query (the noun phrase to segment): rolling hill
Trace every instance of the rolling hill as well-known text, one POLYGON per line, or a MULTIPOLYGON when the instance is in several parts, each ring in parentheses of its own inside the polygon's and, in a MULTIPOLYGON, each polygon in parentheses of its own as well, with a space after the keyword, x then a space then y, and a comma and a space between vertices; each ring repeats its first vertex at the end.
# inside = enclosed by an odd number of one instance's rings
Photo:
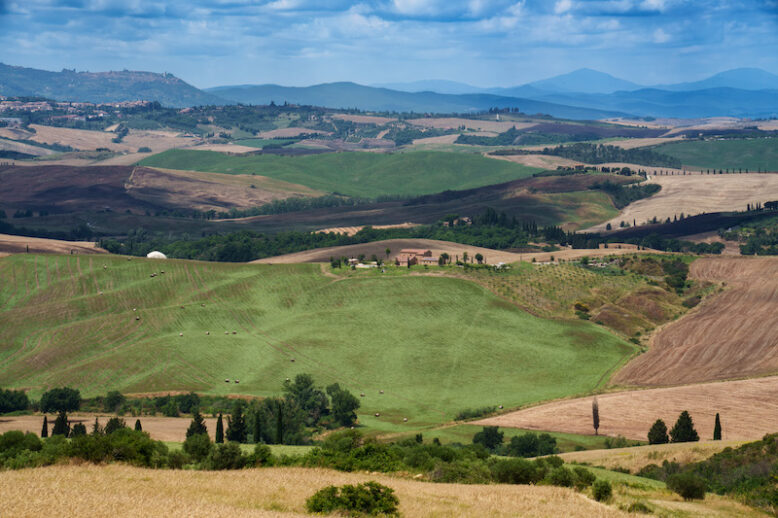
POLYGON ((318 265, 242 265, 102 256, 41 256, 21 254, 0 259, 0 316, 0 386, 28 388, 34 396, 53 386, 76 386, 88 397, 114 389, 129 392, 192 390, 215 394, 241 393, 262 396, 278 394, 285 378, 309 371, 321 385, 338 382, 362 394, 361 422, 371 428, 389 430, 417 429, 447 421, 462 408, 501 404, 512 406, 586 392, 606 381, 608 373, 632 354, 634 347, 590 322, 540 319, 522 311, 474 283, 454 278, 373 274, 337 279, 324 275, 318 265), (241 380, 239 385, 223 383, 225 378, 241 380))
POLYGON ((196 88, 171 74, 133 71, 91 72, 80 72, 64 69, 60 72, 56 72, 8 65, 0 63, 0 95, 11 97, 22 96, 33 96, 62 101, 74 101, 98 103, 105 103, 140 100, 157 101, 166 106, 179 107, 210 104, 215 105, 225 104, 224 100, 196 88))

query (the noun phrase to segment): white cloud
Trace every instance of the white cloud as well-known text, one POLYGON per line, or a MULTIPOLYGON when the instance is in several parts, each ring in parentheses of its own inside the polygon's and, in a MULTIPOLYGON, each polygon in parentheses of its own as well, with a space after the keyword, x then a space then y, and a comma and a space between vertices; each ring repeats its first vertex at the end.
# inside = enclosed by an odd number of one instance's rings
POLYGON ((571 10, 573 6, 572 0, 558 0, 554 7, 554 12, 557 14, 562 14, 567 12, 571 10))
POLYGON ((653 34, 653 39, 654 43, 660 44, 665 43, 671 40, 671 35, 666 32, 661 28, 657 28, 653 34))

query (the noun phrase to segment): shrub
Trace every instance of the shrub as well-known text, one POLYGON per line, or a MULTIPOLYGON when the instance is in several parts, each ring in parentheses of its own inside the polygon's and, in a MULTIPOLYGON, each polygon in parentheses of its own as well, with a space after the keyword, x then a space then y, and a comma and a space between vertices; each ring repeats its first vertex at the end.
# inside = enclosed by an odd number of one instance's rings
POLYGON ((119 407, 125 403, 126 399, 124 395, 117 391, 109 391, 103 400, 103 410, 107 412, 114 412, 119 407))
POLYGON ((83 436, 87 434, 87 430, 85 425, 82 423, 77 423, 72 426, 70 437, 74 437, 83 436))
POLYGON ((575 478, 574 484, 577 490, 581 490, 587 487, 589 487, 595 482, 596 478, 594 474, 586 468, 580 466, 576 466, 573 471, 575 478))
POLYGON ((269 466, 273 464, 273 459, 272 452, 269 446, 262 444, 256 444, 253 454, 253 464, 261 466, 269 466))
POLYGON ((208 435, 200 433, 193 435, 187 437, 183 445, 183 450, 197 462, 200 462, 208 456, 212 448, 212 444, 208 435))
POLYGON ((121 429, 127 428, 126 423, 122 418, 116 417, 111 417, 105 425, 104 432, 107 435, 113 433, 121 429))
POLYGON ((394 490, 386 486, 371 481, 363 484, 325 487, 317 492, 306 500, 306 509, 312 513, 331 513, 337 511, 343 511, 350 514, 385 515, 397 515, 399 500, 394 494, 394 490))
POLYGON ((495 406, 488 406, 486 407, 465 409, 458 412, 455 417, 455 420, 462 421, 486 416, 494 412, 498 408, 495 406))
POLYGON ((548 482, 553 485, 563 487, 572 487, 575 482, 575 476, 571 470, 563 466, 552 469, 547 478, 548 482))
POLYGON ((670 476, 666 479, 667 487, 678 494, 686 500, 699 499, 704 499, 706 488, 706 482, 698 476, 691 473, 679 473, 670 476))
POLYGON ((485 426, 481 431, 476 433, 473 438, 473 444, 481 444, 490 451, 493 451, 497 448, 502 445, 504 437, 504 433, 499 431, 497 426, 485 426))
POLYGON ((211 450, 204 462, 204 469, 215 470, 242 469, 246 464, 248 459, 244 456, 238 443, 234 442, 227 442, 229 443, 220 444, 213 448, 211 450))
POLYGON ((592 486, 592 494, 594 499, 599 502, 607 501, 611 498, 612 494, 612 487, 611 483, 605 480, 596 480, 592 486))
POLYGON ((668 438, 667 428, 663 420, 658 419, 651 427, 648 433, 648 438, 649 444, 665 444, 669 442, 669 436, 668 438))
POLYGON ((626 509, 626 511, 631 513, 648 514, 653 514, 652 510, 644 503, 639 501, 635 501, 630 504, 626 509))
POLYGON ((189 463, 190 459, 186 452, 178 450, 176 451, 170 452, 167 458, 167 467, 171 469, 182 469, 185 465, 189 463))
POLYGON ((491 468, 492 475, 495 481, 507 484, 537 484, 543 477, 544 471, 537 463, 522 459, 508 459, 498 461, 493 464, 491 468))

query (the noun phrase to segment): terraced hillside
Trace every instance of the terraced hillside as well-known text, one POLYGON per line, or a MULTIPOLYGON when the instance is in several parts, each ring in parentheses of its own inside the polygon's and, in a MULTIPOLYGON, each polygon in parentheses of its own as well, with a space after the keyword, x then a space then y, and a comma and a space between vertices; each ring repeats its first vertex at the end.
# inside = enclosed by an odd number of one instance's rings
POLYGON ((324 275, 319 265, 241 265, 103 257, 18 255, 0 259, 0 364, 0 386, 25 387, 35 396, 50 387, 68 384, 80 388, 85 395, 100 395, 111 389, 138 392, 185 389, 217 394, 237 393, 267 396, 280 393, 284 378, 310 371, 321 385, 337 381, 357 393, 363 393, 360 421, 372 427, 388 430, 421 427, 449 420, 462 408, 501 404, 513 406, 590 391, 606 380, 608 373, 632 353, 633 347, 589 322, 548 320, 531 316, 468 280, 420 276, 376 276, 339 279, 324 275), (223 381, 240 379, 240 385, 223 381))

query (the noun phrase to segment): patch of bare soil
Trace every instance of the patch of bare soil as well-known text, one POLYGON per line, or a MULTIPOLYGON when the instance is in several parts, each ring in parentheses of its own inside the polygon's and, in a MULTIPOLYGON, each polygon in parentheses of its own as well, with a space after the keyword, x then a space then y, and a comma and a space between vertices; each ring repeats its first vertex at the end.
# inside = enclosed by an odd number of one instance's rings
POLYGON ((647 386, 674 385, 778 373, 778 326, 774 320, 778 310, 778 257, 708 257, 692 262, 689 278, 696 280, 727 284, 723 292, 707 299, 699 306, 676 322, 665 327, 652 338, 649 351, 635 358, 614 376, 613 381, 618 384, 647 386))
MULTIPOLYGON (((716 413, 720 413, 723 431, 721 436, 726 440, 755 440, 778 429, 778 376, 746 380, 692 385, 676 387, 610 393, 598 395, 600 422, 599 434, 610 436, 621 436, 637 440, 646 440, 648 431, 656 419, 662 419, 671 429, 681 411, 688 410, 693 419, 694 425, 702 440, 711 440, 716 413)), ((595 435, 592 423, 592 396, 549 403, 478 421, 473 424, 590 435, 595 435)))

